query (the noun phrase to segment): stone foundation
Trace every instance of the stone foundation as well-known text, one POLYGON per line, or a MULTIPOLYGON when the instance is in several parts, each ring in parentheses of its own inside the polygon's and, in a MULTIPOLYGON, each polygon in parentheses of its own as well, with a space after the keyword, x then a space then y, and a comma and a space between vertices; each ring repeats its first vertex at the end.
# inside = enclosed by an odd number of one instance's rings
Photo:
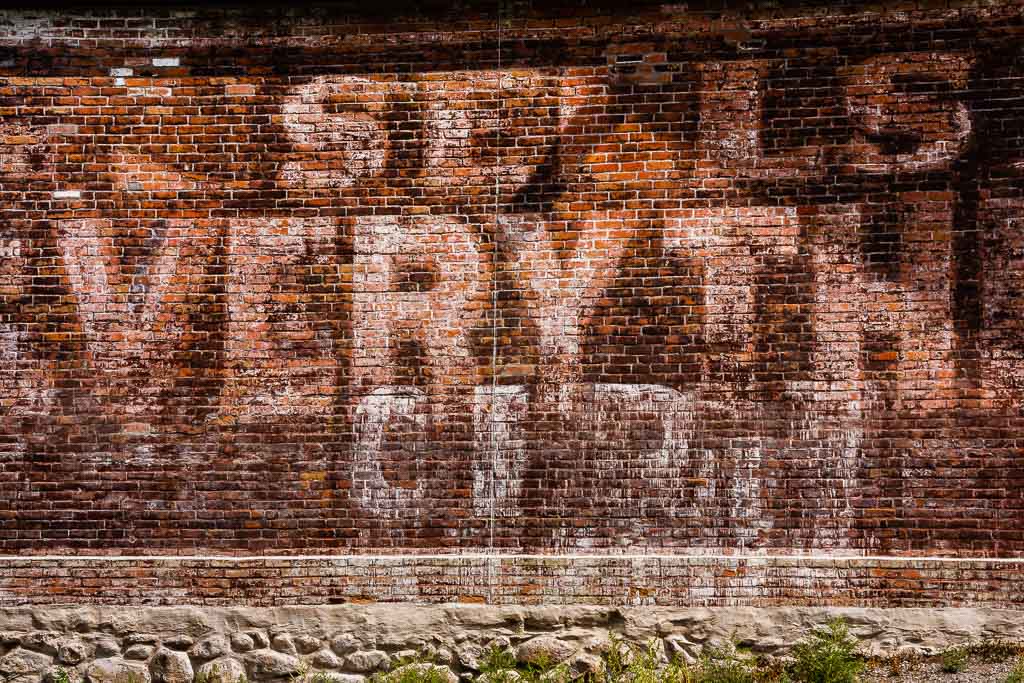
POLYGON ((26 607, 0 610, 0 677, 28 683, 52 679, 60 666, 72 679, 101 683, 130 676, 141 682, 181 683, 200 677, 234 683, 243 673, 249 680, 262 681, 323 672, 339 683, 356 683, 419 653, 457 675, 474 674, 490 646, 510 647, 521 661, 535 660, 542 653, 580 673, 599 666, 599 656, 615 638, 642 644, 652 640, 668 654, 696 655, 704 644, 735 638, 758 653, 779 654, 814 627, 836 616, 845 617, 868 651, 881 654, 909 649, 929 654, 955 644, 989 638, 1024 639, 1024 612, 998 609, 966 609, 776 608, 542 607, 462 605, 354 604, 322 607, 238 608, 26 607))

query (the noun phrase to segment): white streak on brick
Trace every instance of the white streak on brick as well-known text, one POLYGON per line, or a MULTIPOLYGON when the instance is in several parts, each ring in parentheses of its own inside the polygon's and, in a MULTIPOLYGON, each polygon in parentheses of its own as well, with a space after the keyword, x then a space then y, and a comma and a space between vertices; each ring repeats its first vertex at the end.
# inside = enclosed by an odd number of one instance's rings
POLYGON ((153 66, 160 67, 175 67, 180 66, 180 58, 176 57, 166 57, 164 58, 153 58, 152 61, 153 66))
POLYGON ((393 420, 411 427, 414 434, 424 434, 428 429, 430 417, 426 408, 428 398, 419 388, 408 386, 385 386, 375 390, 361 400, 356 408, 355 419, 355 439, 352 472, 353 495, 364 508, 373 512, 380 517, 399 517, 408 506, 422 500, 425 490, 420 482, 411 488, 393 485, 385 479, 383 466, 385 439, 385 432, 393 420))
POLYGON ((310 151, 301 159, 288 161, 281 169, 281 176, 291 184, 307 187, 348 187, 361 178, 374 176, 383 170, 388 142, 385 128, 375 113, 357 111, 330 113, 324 108, 331 95, 339 95, 369 92, 376 93, 382 103, 387 93, 404 91, 406 85, 381 83, 370 80, 352 77, 325 77, 300 86, 288 94, 283 105, 283 125, 291 141, 310 151), (339 155, 344 164, 331 161, 331 155, 339 155))
POLYGON ((496 516, 504 518, 514 518, 521 513, 520 499, 522 494, 523 477, 528 455, 527 451, 529 408, 529 388, 521 385, 475 387, 474 414, 475 455, 473 465, 473 495, 474 511, 482 517, 489 514, 493 497, 496 516), (498 451, 492 462, 491 452, 495 447, 498 451))
POLYGON ((356 352, 352 361, 358 381, 377 386, 395 383, 391 344, 392 335, 403 331, 429 351, 428 361, 435 377, 450 385, 466 382, 476 373, 468 334, 480 314, 468 306, 481 291, 480 256, 469 226, 456 220, 437 217, 418 217, 403 220, 389 215, 359 218, 355 243, 353 329, 356 352), (395 291, 395 281, 403 264, 416 263, 437 273, 440 282, 425 291, 395 291))
MULTIPOLYGON (((160 306, 176 268, 179 252, 177 239, 160 238, 151 262, 143 272, 151 279, 138 312, 132 304, 122 302, 117 292, 117 264, 108 262, 109 254, 114 251, 114 229, 110 221, 105 219, 64 220, 60 226, 62 257, 76 298, 83 327, 92 342, 102 348, 106 342, 102 341, 103 332, 111 325, 126 336, 120 347, 138 354, 143 354, 146 335, 153 325, 160 306)), ((182 226, 178 223, 171 223, 172 232, 179 232, 182 226)))
POLYGON ((148 87, 143 87, 129 88, 127 95, 134 97, 169 97, 172 93, 171 88, 167 87, 157 87, 152 86, 148 87))
POLYGON ((20 240, 12 240, 8 241, 0 241, 0 257, 9 258, 19 258, 21 254, 21 244, 20 240))
POLYGON ((53 136, 68 135, 75 135, 78 131, 78 126, 74 124, 51 124, 46 127, 47 135, 53 136))
POLYGON ((334 401, 334 379, 336 368, 333 341, 327 328, 317 322, 304 303, 290 305, 281 301, 280 294, 294 273, 310 267, 308 258, 326 266, 325 256, 311 256, 329 251, 336 227, 330 220, 320 219, 238 219, 230 228, 229 278, 226 286, 229 309, 229 332, 226 345, 228 375, 222 394, 225 410, 233 409, 247 416, 281 414, 312 416, 328 414, 334 401), (299 363, 295 341, 300 336, 308 342, 299 346, 302 355, 299 363))
POLYGON ((59 190, 53 192, 52 195, 53 199, 77 199, 81 197, 81 192, 78 190, 59 190))

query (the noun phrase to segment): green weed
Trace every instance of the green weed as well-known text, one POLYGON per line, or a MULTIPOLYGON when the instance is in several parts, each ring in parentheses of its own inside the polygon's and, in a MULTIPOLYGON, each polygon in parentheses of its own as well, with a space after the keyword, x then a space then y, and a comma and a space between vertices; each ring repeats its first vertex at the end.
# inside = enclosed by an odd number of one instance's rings
POLYGON ((754 683, 758 680, 757 671, 758 667, 756 659, 751 654, 740 649, 735 642, 730 642, 721 647, 705 646, 695 667, 688 667, 689 680, 683 679, 688 683, 754 683))
POLYGON ((804 683, 853 683, 858 680, 858 676, 864 665, 858 639, 851 634, 845 621, 841 619, 831 620, 826 626, 814 629, 811 634, 797 643, 791 651, 795 661, 790 668, 790 672, 795 680, 804 683))
POLYGON ((963 672, 967 668, 969 656, 968 648, 964 646, 959 646, 945 649, 940 655, 942 671, 946 673, 958 673, 963 672))
POLYGON ((1024 658, 1020 658, 1005 680, 1005 683, 1024 683, 1024 658))
POLYGON ((447 678, 444 674, 442 668, 428 662, 407 662, 392 669, 388 673, 374 675, 371 680, 377 683, 447 683, 447 678))
POLYGON ((1021 654, 1022 648, 1020 644, 998 639, 987 638, 978 643, 976 643, 966 646, 970 655, 975 656, 986 661, 994 663, 999 663, 1004 662, 1021 654))

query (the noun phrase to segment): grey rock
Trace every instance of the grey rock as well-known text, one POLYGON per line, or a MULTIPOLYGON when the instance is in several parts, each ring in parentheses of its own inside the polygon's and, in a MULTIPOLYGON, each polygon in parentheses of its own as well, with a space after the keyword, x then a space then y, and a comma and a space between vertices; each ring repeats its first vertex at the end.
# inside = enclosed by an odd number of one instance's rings
POLYGON ((676 634, 668 637, 664 639, 664 648, 669 658, 678 657, 688 664, 695 663, 703 646, 702 645, 689 642, 684 636, 676 634))
POLYGON ((156 645, 159 641, 159 637, 155 635, 146 633, 135 633, 127 636, 124 641, 126 645, 135 645, 139 644, 150 645, 156 645))
POLYGON ((327 672, 322 674, 328 683, 363 683, 367 680, 365 676, 354 674, 348 674, 332 672, 327 672))
POLYGON ((64 639, 60 641, 57 654, 57 659, 61 664, 72 665, 76 665, 84 661, 90 657, 91 653, 91 648, 85 643, 76 639, 64 639))
POLYGON ((227 638, 221 634, 215 634, 199 642, 191 649, 190 653, 192 657, 200 661, 204 661, 217 658, 230 653, 230 645, 227 638))
POLYGON ((293 637, 293 642, 299 653, 304 654, 309 654, 315 652, 320 649, 321 645, 320 640, 307 634, 300 634, 293 637))
POLYGON ((547 608, 542 607, 531 610, 525 617, 525 625, 527 629, 544 629, 548 630, 557 628, 562 623, 564 616, 564 610, 547 608))
POLYGON ((244 656, 252 668, 255 676, 279 677, 290 676, 299 672, 301 665, 300 660, 296 657, 269 649, 252 650, 244 656))
POLYGON ((124 653, 124 659, 146 661, 151 657, 155 649, 153 646, 144 644, 139 644, 128 647, 124 653))
POLYGON ((77 608, 56 608, 47 610, 45 617, 38 612, 34 615, 34 623, 39 630, 55 631, 65 635, 76 632, 81 633, 87 633, 97 630, 100 618, 98 609, 87 607, 77 608))
POLYGON ((88 683, 125 683, 130 680, 134 683, 150 683, 151 679, 148 668, 140 662, 130 662, 121 658, 113 657, 94 661, 85 670, 85 678, 88 683))
POLYGON ((271 638, 271 647, 275 650, 289 655, 293 655, 297 654, 297 649, 290 635, 286 633, 278 633, 271 638))
POLYGON ((549 635, 541 635, 533 638, 519 645, 516 651, 516 658, 519 662, 532 664, 553 663, 559 663, 564 661, 574 654, 577 650, 576 646, 571 643, 549 635))
POLYGON ((51 657, 45 654, 21 648, 16 648, 0 658, 0 678, 16 678, 36 674, 42 674, 52 663, 51 657))
POLYGON ((72 683, 77 683, 81 680, 81 676, 76 669, 62 666, 53 666, 44 673, 41 679, 41 683, 62 683, 66 680, 72 683))
POLYGON ((325 648, 316 652, 311 658, 311 663, 316 667, 320 669, 337 669, 342 667, 343 663, 342 659, 329 649, 325 648))
POLYGON ((594 654, 584 652, 580 652, 572 656, 568 661, 568 665, 571 673, 574 678, 588 675, 596 675, 602 672, 604 668, 604 662, 602 658, 594 654))
POLYGON ((186 635, 177 635, 172 637, 168 638, 163 641, 163 645, 166 647, 174 650, 185 651, 189 650, 195 643, 195 639, 186 635))
POLYGON ((232 657, 223 657, 203 664, 198 668, 196 677, 210 683, 239 683, 240 679, 246 679, 246 667, 239 661, 232 657))
POLYGON ((255 648, 264 648, 269 647, 270 642, 267 636, 261 631, 250 631, 248 634, 253 641, 255 648))
POLYGON ((122 607, 103 610, 98 619, 102 629, 126 638, 132 634, 185 634, 195 638, 201 637, 214 631, 209 619, 211 612, 204 608, 184 606, 151 609, 122 607))
POLYGON ((24 634, 8 631, 0 631, 0 646, 9 647, 15 647, 20 645, 23 635, 24 634))
POLYGON ((385 652, 378 650, 368 650, 364 651, 358 651, 348 655, 345 659, 344 665, 346 669, 362 673, 368 673, 380 670, 386 669, 390 662, 390 658, 385 652))
POLYGON ((610 651, 613 645, 613 641, 607 632, 601 631, 596 631, 598 632, 588 633, 577 641, 581 649, 590 652, 603 654, 610 651))
POLYGON ((456 647, 456 656, 460 665, 464 668, 476 671, 480 669, 481 663, 486 654, 486 649, 482 644, 470 641, 465 641, 456 647))
POLYGON ((21 641, 21 647, 51 655, 57 655, 62 638, 61 634, 55 632, 41 631, 35 631, 24 636, 21 641))
POLYGON ((426 641, 422 638, 412 634, 404 633, 391 633, 387 632, 381 634, 374 644, 374 647, 391 651, 402 649, 411 649, 420 650, 424 648, 426 641))
POLYGON ((116 639, 108 637, 104 637, 95 641, 94 647, 95 649, 95 655, 98 657, 106 657, 118 655, 120 654, 120 646, 116 639))
POLYGON ((333 637, 330 643, 331 648, 337 655, 344 655, 352 653, 359 649, 360 643, 358 639, 351 633, 340 633, 333 637))
POLYGON ((386 683, 390 681, 396 681, 409 676, 414 673, 418 675, 421 679, 429 675, 433 677, 438 676, 446 683, 459 683, 459 677, 449 668, 445 666, 427 663, 414 663, 399 667, 380 678, 386 683))
POLYGON ((511 648, 511 640, 506 636, 499 636, 494 638, 487 643, 486 650, 499 649, 504 650, 511 648))
POLYGON ((244 653, 254 649, 255 645, 251 636, 245 633, 238 632, 233 634, 230 641, 232 649, 237 652, 244 653))
POLYGON ((161 647, 155 654, 150 664, 150 670, 153 680, 157 683, 191 683, 194 673, 189 657, 184 653, 161 647))

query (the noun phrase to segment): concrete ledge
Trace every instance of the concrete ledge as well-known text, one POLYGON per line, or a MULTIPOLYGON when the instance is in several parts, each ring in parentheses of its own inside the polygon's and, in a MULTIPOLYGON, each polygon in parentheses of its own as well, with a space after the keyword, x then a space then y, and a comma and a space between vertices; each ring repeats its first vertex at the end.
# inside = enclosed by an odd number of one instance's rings
POLYGON ((218 605, 276 606, 293 604, 320 605, 343 603, 402 602, 418 604, 481 603, 493 605, 570 605, 712 607, 739 606, 976 607, 1024 608, 1024 559, 988 559, 881 557, 756 557, 644 555, 584 555, 558 556, 477 554, 473 555, 360 555, 356 556, 140 557, 22 556, 0 558, 0 606, 59 604, 218 605))

